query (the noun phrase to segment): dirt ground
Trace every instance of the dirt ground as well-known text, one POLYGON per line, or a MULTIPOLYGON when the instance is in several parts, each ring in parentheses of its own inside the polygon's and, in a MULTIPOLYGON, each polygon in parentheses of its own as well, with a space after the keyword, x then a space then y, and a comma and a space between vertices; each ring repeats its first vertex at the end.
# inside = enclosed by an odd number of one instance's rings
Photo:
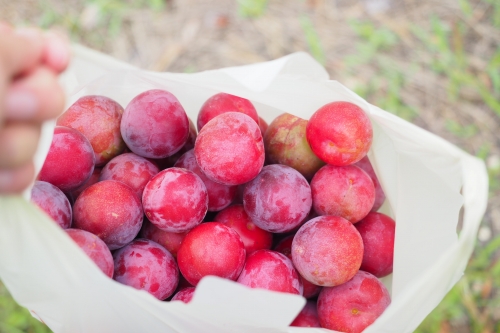
MULTIPOLYGON (((367 0, 359 1, 337 0, 270 0, 265 7, 259 6, 260 1, 200 0, 132 1, 20 0, 16 1, 0 0, 0 19, 19 24, 50 25, 70 35, 72 40, 103 52, 141 68, 159 71, 192 72, 270 60, 298 51, 310 52, 323 63, 331 77, 359 93, 371 103, 397 114, 457 145, 471 154, 482 156, 491 170, 500 169, 500 114, 485 102, 487 98, 482 89, 475 89, 476 84, 492 91, 495 83, 488 74, 490 60, 500 44, 500 32, 489 23, 491 6, 487 1, 469 1, 471 14, 465 14, 460 1, 404 0, 367 0), (467 74, 471 81, 461 78, 461 73, 467 74), (418 31, 430 32, 427 36, 418 31), (447 36, 446 42, 441 41, 443 36, 447 36)), ((479 234, 480 241, 484 244, 500 233, 500 191, 498 186, 492 186, 489 207, 479 234)))

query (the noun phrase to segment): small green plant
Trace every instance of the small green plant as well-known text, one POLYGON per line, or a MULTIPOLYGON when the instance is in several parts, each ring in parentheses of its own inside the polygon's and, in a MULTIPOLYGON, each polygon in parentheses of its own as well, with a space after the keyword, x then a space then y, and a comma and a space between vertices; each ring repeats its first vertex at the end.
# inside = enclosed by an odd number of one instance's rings
POLYGON ((51 333, 51 330, 31 316, 28 310, 18 305, 14 301, 3 284, 0 282, 0 333, 51 333))
POLYGON ((321 42, 320 38, 313 24, 310 19, 306 16, 302 16, 300 19, 301 25, 304 32, 307 44, 311 53, 316 60, 323 65, 325 64, 326 58, 321 42))
POLYGON ((258 17, 264 14, 267 6, 267 0, 238 0, 238 12, 240 16, 244 17, 253 18, 258 17))

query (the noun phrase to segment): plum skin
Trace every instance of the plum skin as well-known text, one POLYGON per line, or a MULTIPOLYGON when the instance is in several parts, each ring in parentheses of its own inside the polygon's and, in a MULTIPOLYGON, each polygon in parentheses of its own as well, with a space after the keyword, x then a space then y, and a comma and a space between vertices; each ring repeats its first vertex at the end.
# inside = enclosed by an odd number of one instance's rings
POLYGON ((39 180, 48 182, 56 186, 64 192, 70 192, 76 189, 82 185, 89 179, 93 172, 95 164, 95 155, 92 146, 86 137, 75 129, 63 126, 56 126, 54 130, 54 136, 48 154, 38 177, 39 180))
POLYGON ((362 237, 364 245, 364 252, 362 264, 360 269, 368 272, 378 277, 383 277, 389 275, 393 270, 394 245, 395 237, 395 221, 390 217, 384 214, 375 212, 371 212, 362 220, 354 225, 362 237))
POLYGON ((292 261, 283 254, 275 251, 263 249, 254 252, 248 256, 244 267, 237 281, 237 282, 252 288, 257 288, 300 295, 303 295, 303 287, 297 271, 294 267, 292 261))
POLYGON ((208 209, 208 195, 206 187, 200 177, 193 172, 182 168, 169 168, 160 172, 149 181, 144 190, 142 200, 144 211, 149 221, 161 230, 178 233, 187 231, 200 224, 205 216, 208 209))
POLYGON ((128 285, 140 290, 144 290, 160 300, 164 300, 173 294, 179 282, 179 273, 177 265, 174 258, 168 251, 158 244, 152 241, 138 238, 114 253, 114 279, 123 284, 128 285))
POLYGON ((103 96, 90 95, 79 98, 68 110, 57 119, 57 125, 70 127, 79 131, 88 139, 92 146, 96 157, 96 166, 102 166, 114 157, 120 154, 125 147, 120 131, 120 126, 123 109, 117 102, 107 97, 103 96))
POLYGON ((266 162, 270 164, 282 164, 290 166, 298 171, 309 181, 313 176, 325 163, 314 154, 310 147, 306 137, 306 129, 308 121, 287 113, 284 113, 273 120, 269 125, 264 136, 264 142, 266 150, 266 162))
POLYGON ((47 182, 36 180, 31 192, 31 201, 34 203, 47 213, 61 228, 66 229, 70 228, 72 220, 72 209, 69 200, 61 190, 55 186, 47 182))
POLYGON ((211 96, 202 106, 197 118, 197 128, 199 132, 205 124, 215 117, 226 112, 240 112, 249 116, 260 126, 260 120, 256 110, 252 103, 248 99, 225 93, 218 93, 218 94, 211 96))
POLYGON ((315 112, 311 117, 307 125, 306 132, 307 139, 313 152, 321 159, 325 162, 332 165, 341 166, 352 164, 358 161, 366 155, 371 146, 373 138, 373 132, 370 120, 363 110, 358 106, 349 102, 339 101, 326 104, 315 112))
POLYGON ((208 275, 212 275, 233 280, 237 279, 245 264, 246 252, 240 237, 235 231, 223 224, 218 222, 207 222, 199 225, 194 228, 187 234, 178 251, 177 255, 177 259, 180 271, 184 277, 191 285, 196 286, 203 277, 208 275))
POLYGON ((259 173, 264 165, 265 153, 262 135, 259 127, 255 121, 245 114, 236 112, 226 112, 210 120, 200 131, 197 137, 194 148, 195 156, 199 166, 208 178, 216 182, 227 185, 238 185, 243 184, 255 178, 259 173))
POLYGON ((154 89, 143 92, 138 95, 128 104, 123 113, 120 128, 123 139, 132 152, 142 157, 160 159, 173 155, 183 147, 187 140, 189 135, 189 121, 187 115, 182 106, 175 96, 166 90, 154 89))
POLYGON ((143 221, 143 213, 142 206, 138 197, 130 187, 120 182, 112 180, 106 180, 94 184, 83 191, 75 202, 73 210, 74 214, 73 228, 82 229, 90 232, 101 238, 107 245, 112 250, 120 248, 131 242, 140 231, 143 221))
POLYGON ((358 222, 369 213, 373 206, 375 198, 375 189, 373 183, 368 174, 358 167, 353 165, 344 166, 324 165, 314 176, 311 182, 311 186, 314 210, 319 215, 329 215, 340 216, 354 223, 358 222))
POLYGON ((302 277, 316 285, 327 287, 343 284, 354 276, 361 266, 363 255, 364 246, 361 236, 352 223, 341 217, 337 216, 319 216, 307 222, 299 228, 292 242, 292 258, 294 265, 297 269, 302 277))
POLYGON ((349 333, 360 333, 377 319, 384 311, 389 306, 391 301, 389 293, 385 287, 376 277, 369 273, 360 270, 352 279, 341 285, 333 287, 325 287, 320 293, 318 300, 318 314, 320 323, 322 327, 337 331, 349 333))
POLYGON ((248 183, 245 187, 243 195, 243 203, 245 210, 255 224, 260 228, 267 231, 278 233, 290 231, 302 223, 309 213, 312 205, 311 189, 306 179, 297 171, 289 166, 277 164, 265 166, 257 177, 248 183))

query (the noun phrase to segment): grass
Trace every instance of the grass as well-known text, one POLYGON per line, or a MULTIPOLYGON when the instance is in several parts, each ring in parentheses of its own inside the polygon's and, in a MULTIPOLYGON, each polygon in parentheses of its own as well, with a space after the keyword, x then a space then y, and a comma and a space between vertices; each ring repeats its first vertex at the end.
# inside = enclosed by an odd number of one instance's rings
POLYGON ((0 282, 0 333, 49 333, 52 331, 30 315, 29 311, 22 307, 16 304, 8 292, 4 285, 0 282))

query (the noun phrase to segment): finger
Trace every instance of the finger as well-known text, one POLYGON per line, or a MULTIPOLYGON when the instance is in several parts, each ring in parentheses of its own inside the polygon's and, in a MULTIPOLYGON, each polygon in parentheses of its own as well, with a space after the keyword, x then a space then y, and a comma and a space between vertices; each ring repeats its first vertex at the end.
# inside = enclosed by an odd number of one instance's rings
POLYGON ((45 41, 43 51, 42 60, 44 64, 58 73, 59 73, 65 70, 69 62, 70 57, 70 53, 69 44, 66 38, 63 36, 54 32, 49 31, 45 35, 45 41))
POLYGON ((5 96, 5 118, 9 120, 27 120, 36 122, 40 122, 57 117, 63 111, 64 105, 64 92, 57 80, 56 74, 51 70, 46 67, 39 67, 28 75, 17 80, 9 87, 5 96))
POLYGON ((33 162, 29 162, 21 167, 16 169, 11 170, 7 169, 0 169, 0 194, 15 194, 20 193, 30 185, 34 178, 34 166, 33 162))
POLYGON ((35 125, 31 123, 15 122, 8 122, 0 133, 0 169, 12 169, 21 167, 32 160, 37 148, 41 129, 40 125, 35 125))
POLYGON ((2 33, 0 36, 0 71, 6 73, 8 77, 18 76, 32 69, 41 62, 44 42, 43 36, 41 31, 37 29, 25 28, 17 30, 13 33, 2 33))
POLYGON ((12 33, 13 30, 12 26, 5 22, 1 21, 0 22, 0 33, 12 33))

